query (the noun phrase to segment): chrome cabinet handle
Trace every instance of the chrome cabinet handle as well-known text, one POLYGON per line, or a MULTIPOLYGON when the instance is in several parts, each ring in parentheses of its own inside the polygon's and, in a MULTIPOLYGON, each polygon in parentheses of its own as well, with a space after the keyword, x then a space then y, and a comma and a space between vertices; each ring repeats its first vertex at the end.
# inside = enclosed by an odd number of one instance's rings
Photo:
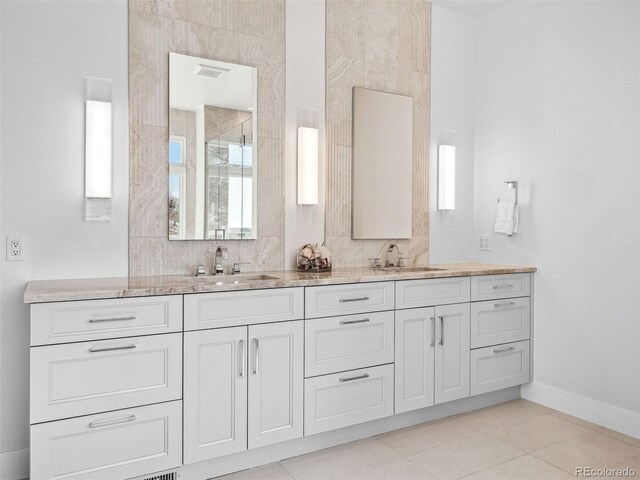
POLYGON ((515 350, 515 347, 511 346, 509 347, 504 348, 500 349, 493 349, 493 353, 497 354, 515 350))
POLYGON ((435 338, 436 332, 435 317, 431 316, 430 319, 432 323, 432 331, 430 347, 435 347, 435 338))
POLYGON ((89 348, 89 352, 93 353, 120 350, 133 349, 137 348, 135 344, 129 344, 127 345, 120 346, 100 347, 91 347, 89 348))
POLYGON ((371 298, 368 296, 362 296, 364 297, 350 298, 343 298, 339 299, 339 302, 342 303, 352 302, 365 301, 369 300, 371 298))
POLYGON ((346 382, 363 379, 369 378, 370 375, 365 373, 361 375, 353 377, 346 377, 339 378, 339 382, 346 382))
POLYGON ((368 318, 358 320, 340 321, 340 325, 348 325, 352 324, 365 323, 370 322, 370 319, 368 318))
POLYGON ((495 290, 512 288, 515 285, 511 284, 508 284, 504 285, 493 285, 492 288, 493 289, 495 290))
POLYGON ((258 337, 253 339, 255 345, 254 366, 253 370, 253 374, 258 374, 259 370, 259 341, 258 337))
POLYGON ((240 339, 239 342, 239 347, 241 358, 241 368, 239 374, 240 377, 243 377, 245 374, 245 355, 244 351, 245 341, 244 339, 240 339))
POLYGON ((516 303, 512 301, 508 302, 502 303, 494 303, 492 307, 497 308, 509 306, 516 305, 516 303))
POLYGON ((132 422, 136 421, 137 417, 134 415, 130 415, 125 417, 121 418, 101 420, 95 421, 91 421, 89 424, 89 428, 97 428, 114 425, 132 422))
POLYGON ((439 316, 441 328, 440 332, 440 336, 439 345, 444 345, 444 316, 439 316))
POLYGON ((89 321, 91 323, 114 322, 121 321, 129 321, 136 320, 138 316, 134 315, 128 315, 119 317, 97 318, 90 318, 89 321))

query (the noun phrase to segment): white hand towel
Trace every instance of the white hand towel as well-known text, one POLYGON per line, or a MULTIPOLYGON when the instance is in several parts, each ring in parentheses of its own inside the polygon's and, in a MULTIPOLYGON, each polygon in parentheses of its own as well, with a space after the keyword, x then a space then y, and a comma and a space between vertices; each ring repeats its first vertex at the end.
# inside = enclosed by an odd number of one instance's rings
POLYGON ((517 229, 517 216, 516 209, 517 207, 514 201, 510 200, 499 200, 497 207, 497 216, 495 226, 495 232, 504 235, 511 236, 517 229))

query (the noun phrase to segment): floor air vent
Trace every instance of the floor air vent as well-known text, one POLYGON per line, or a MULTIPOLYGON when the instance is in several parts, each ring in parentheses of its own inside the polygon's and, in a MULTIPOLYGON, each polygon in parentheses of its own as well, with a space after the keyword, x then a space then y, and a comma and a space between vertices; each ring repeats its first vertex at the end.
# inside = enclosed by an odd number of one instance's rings
POLYGON ((167 473, 155 474, 149 476, 141 477, 137 480, 179 480, 179 477, 178 472, 165 472, 167 473))

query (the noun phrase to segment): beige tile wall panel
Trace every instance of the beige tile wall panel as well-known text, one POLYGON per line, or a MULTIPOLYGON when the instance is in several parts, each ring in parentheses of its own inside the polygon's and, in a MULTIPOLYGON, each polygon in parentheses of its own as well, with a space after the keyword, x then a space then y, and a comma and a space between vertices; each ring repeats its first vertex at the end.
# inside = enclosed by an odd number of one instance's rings
POLYGON ((284 187, 283 157, 285 76, 285 0, 240 1, 232 0, 129 0, 130 162, 130 275, 137 276, 188 273, 187 265, 206 263, 211 266, 218 241, 168 241, 167 163, 168 121, 168 53, 174 52, 252 66, 258 68, 258 189, 259 193, 258 220, 258 236, 256 240, 223 242, 230 252, 230 261, 250 262, 249 270, 281 270, 284 265, 284 187))
POLYGON ((359 86, 414 97, 413 239, 398 241, 407 264, 428 264, 428 223, 429 112, 430 78, 430 4, 422 1, 390 0, 370 0, 362 1, 326 0, 326 65, 327 171, 326 200, 326 228, 327 244, 332 251, 334 265, 345 266, 367 265, 370 257, 384 257, 385 240, 351 240, 352 110, 352 87, 359 86))

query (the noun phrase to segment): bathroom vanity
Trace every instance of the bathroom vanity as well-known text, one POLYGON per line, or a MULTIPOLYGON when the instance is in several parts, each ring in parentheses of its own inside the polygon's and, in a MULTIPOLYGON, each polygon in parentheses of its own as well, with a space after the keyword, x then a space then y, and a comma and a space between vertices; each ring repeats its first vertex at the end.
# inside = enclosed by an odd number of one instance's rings
POLYGON ((259 276, 217 277, 157 277, 29 282, 24 301, 31 304, 31 479, 178 479, 204 479, 432 419, 496 403, 519 396, 518 387, 531 379, 532 273, 536 268, 473 264, 439 265, 440 270, 392 272, 362 268, 319 274, 271 271, 259 276))

